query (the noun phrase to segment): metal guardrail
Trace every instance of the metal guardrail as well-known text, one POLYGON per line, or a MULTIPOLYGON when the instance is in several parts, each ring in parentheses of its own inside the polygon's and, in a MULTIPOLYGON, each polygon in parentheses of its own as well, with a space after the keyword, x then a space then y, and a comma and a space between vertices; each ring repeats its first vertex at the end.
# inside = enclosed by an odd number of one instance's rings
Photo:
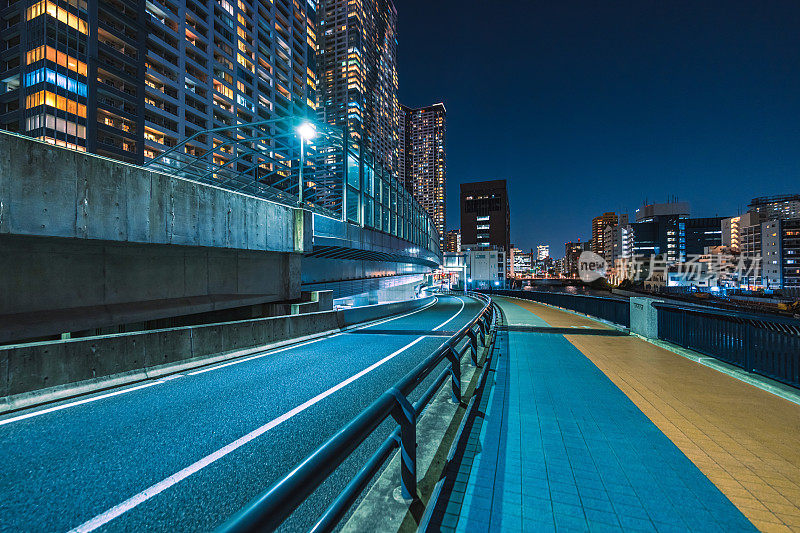
MULTIPOLYGON (((660 302, 653 302, 653 306, 657 310, 658 338, 704 354, 755 373, 760 374, 796 387, 800 387, 800 321, 789 318, 748 313, 660 302)), ((629 301, 584 295, 530 291, 491 290, 487 293, 517 297, 560 307, 604 319, 630 328, 630 306, 629 301)))
POLYGON ((538 302, 571 310, 603 319, 630 328, 630 315, 629 302, 625 300, 587 295, 576 295, 565 293, 493 289, 484 292, 488 294, 495 294, 515 297, 538 302))
POLYGON ((652 303, 658 312, 658 335, 660 339, 697 351, 742 368, 800 388, 800 321, 794 319, 698 308, 666 303, 652 303))
POLYGON ((401 486, 403 498, 417 499, 416 444, 416 422, 436 392, 449 378, 454 401, 461 403, 461 358, 470 350, 473 364, 477 364, 478 342, 486 343, 495 322, 496 310, 489 297, 471 292, 470 295, 486 303, 480 313, 422 362, 292 470, 225 523, 219 531, 233 533, 272 531, 281 525, 350 455, 361 444, 390 416, 400 425, 383 443, 312 527, 313 532, 332 531, 391 454, 399 446, 401 457, 401 486), (450 363, 413 405, 407 397, 446 358, 450 363), (465 338, 467 343, 458 347, 465 338))

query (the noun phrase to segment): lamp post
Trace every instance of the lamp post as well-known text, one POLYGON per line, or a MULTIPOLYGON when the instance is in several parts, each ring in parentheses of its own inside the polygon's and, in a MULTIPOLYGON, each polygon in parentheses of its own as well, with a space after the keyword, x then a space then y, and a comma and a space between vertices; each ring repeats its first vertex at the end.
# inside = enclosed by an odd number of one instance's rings
POLYGON ((300 140, 301 147, 300 154, 299 181, 298 186, 298 201, 301 206, 303 202, 303 191, 304 179, 303 175, 305 163, 305 146, 306 140, 310 140, 317 136, 317 132, 313 125, 309 122, 303 122, 297 129, 300 140))

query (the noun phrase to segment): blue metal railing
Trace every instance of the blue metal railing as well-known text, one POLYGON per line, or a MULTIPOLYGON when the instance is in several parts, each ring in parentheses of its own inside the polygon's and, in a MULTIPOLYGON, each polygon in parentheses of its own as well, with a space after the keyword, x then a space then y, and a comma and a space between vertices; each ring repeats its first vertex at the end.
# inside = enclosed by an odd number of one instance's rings
MULTIPOLYGON (((657 310, 658 338, 710 356, 752 372, 760 374, 796 387, 800 387, 800 322, 796 319, 661 302, 653 302, 653 306, 657 310)), ((556 306, 604 319, 630 328, 630 305, 627 300, 581 295, 532 291, 494 290, 490 293, 521 298, 556 306)))
POLYGON ((486 293, 511 296, 555 306, 593 316, 630 328, 630 317, 629 302, 623 299, 553 292, 510 290, 491 290, 486 293))
POLYGON ((658 312, 658 335, 660 339, 700 352, 752 372, 758 373, 800 388, 800 321, 794 319, 701 308, 664 303, 652 303, 658 312))
POLYGON ((350 455, 361 444, 390 416, 397 422, 399 427, 394 430, 318 520, 311 530, 316 532, 333 530, 395 449, 400 447, 401 465, 401 485, 403 497, 417 500, 416 443, 416 424, 417 420, 438 389, 449 379, 454 401, 461 403, 461 358, 470 350, 473 364, 477 365, 478 341, 486 343, 494 327, 496 311, 490 299, 483 295, 471 294, 485 303, 481 311, 468 323, 391 388, 385 392, 355 418, 270 488, 252 501, 223 525, 219 530, 228 533, 272 531, 281 525, 350 455), (446 359, 450 362, 414 404, 407 397, 446 359), (465 338, 467 343, 458 347, 465 338))

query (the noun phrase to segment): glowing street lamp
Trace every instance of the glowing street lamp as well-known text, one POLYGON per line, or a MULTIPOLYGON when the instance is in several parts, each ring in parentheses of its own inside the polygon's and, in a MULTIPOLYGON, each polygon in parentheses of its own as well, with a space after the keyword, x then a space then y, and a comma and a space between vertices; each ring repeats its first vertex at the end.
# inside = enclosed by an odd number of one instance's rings
POLYGON ((297 132, 300 138, 301 149, 300 156, 298 199, 301 205, 303 201, 303 183, 304 185, 303 173, 305 162, 305 143, 307 140, 311 140, 316 137, 317 132, 313 124, 309 122, 304 122, 297 128, 297 132))

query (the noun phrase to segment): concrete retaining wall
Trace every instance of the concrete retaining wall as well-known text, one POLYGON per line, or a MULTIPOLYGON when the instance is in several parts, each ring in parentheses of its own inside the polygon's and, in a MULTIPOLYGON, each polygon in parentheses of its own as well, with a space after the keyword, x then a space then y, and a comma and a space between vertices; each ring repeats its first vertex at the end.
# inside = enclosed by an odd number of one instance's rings
POLYGON ((68 150, 6 132, 0 132, 0 342, 15 342, 82 330, 299 298, 302 253, 312 249, 312 213, 90 154, 68 150))
POLYGON ((0 412, 38 403, 31 393, 40 398, 52 391, 47 400, 70 396, 69 391, 79 387, 82 393, 110 386, 133 382, 150 377, 146 370, 180 364, 182 369, 208 363, 210 358, 227 354, 229 358, 242 355, 241 350, 263 349, 267 346, 333 331, 352 325, 418 309, 433 302, 433 297, 345 310, 312 313, 115 335, 16 345, 0 348, 0 412))
POLYGON ((0 234, 24 235, 134 243, 161 244, 300 253, 311 248, 311 232, 302 230, 312 224, 311 214, 265 200, 164 174, 90 154, 60 148, 25 137, 0 131, 0 234))

